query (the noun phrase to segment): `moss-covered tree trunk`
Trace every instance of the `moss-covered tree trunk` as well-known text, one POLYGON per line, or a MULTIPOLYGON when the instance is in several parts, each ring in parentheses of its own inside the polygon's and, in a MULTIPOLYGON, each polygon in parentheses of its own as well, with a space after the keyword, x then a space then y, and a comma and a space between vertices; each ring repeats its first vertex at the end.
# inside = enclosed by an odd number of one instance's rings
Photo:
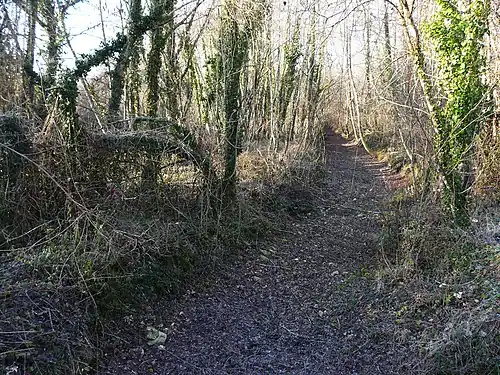
MULTIPOLYGON (((298 60, 301 56, 300 49, 300 26, 298 20, 295 25, 291 41, 284 46, 284 72, 281 78, 278 96, 278 125, 279 129, 286 129, 286 119, 289 106, 294 92, 297 88, 296 78, 298 60)), ((285 133, 287 143, 293 140, 295 131, 293 121, 289 128, 285 133)))
MULTIPOLYGON (((174 63, 170 60, 175 59, 174 42, 174 10, 175 0, 154 0, 152 4, 152 13, 151 17, 155 25, 151 32, 151 47, 148 55, 146 83, 147 81, 147 110, 148 116, 155 117, 158 111, 159 97, 159 77, 162 66, 162 55, 168 45, 167 55, 168 65, 170 66, 174 63)), ((168 114, 174 119, 177 119, 178 113, 176 106, 168 106, 175 109, 168 114)), ((166 72, 167 76, 172 72, 166 72)))
POLYGON ((120 52, 118 57, 114 68, 111 73, 110 96, 108 102, 108 106, 107 121, 110 123, 117 120, 120 108, 123 92, 125 75, 126 67, 126 55, 124 51, 120 52))
POLYGON ((26 40, 26 49, 23 66, 24 70, 24 83, 25 97, 28 105, 33 105, 34 100, 36 75, 34 71, 34 59, 35 53, 36 33, 36 29, 38 13, 38 0, 30 0, 28 3, 28 34, 26 40))
MULTIPOLYGON (((130 65, 133 64, 134 68, 138 67, 140 49, 142 45, 143 35, 150 25, 146 25, 142 13, 142 5, 141 0, 132 0, 131 5, 128 24, 128 30, 125 47, 120 53, 118 57, 114 68, 111 74, 111 82, 110 95, 108 103, 108 122, 112 122, 118 119, 124 91, 127 82, 125 82, 130 65)), ((129 102, 133 113, 138 111, 138 89, 138 72, 134 71, 132 75, 132 81, 128 82, 129 94, 129 102)))
MULTIPOLYGON (((151 19, 154 24, 152 28, 150 41, 151 45, 148 56, 146 77, 147 89, 147 115, 155 118, 158 114, 159 101, 160 97, 159 90, 159 83, 160 73, 162 69, 162 55, 165 51, 167 45, 172 46, 174 38, 174 0, 154 0, 152 4, 151 19)), ((160 169, 160 157, 152 156, 147 160, 142 172, 143 185, 150 188, 155 186, 157 182, 160 169)), ((171 47, 167 56, 167 60, 176 59, 171 47)), ((170 117, 176 122, 178 115, 176 110, 175 113, 169 113, 170 117)), ((171 72, 166 72, 167 75, 171 72)), ((151 124, 156 124, 152 121, 151 124)))
POLYGON ((238 146, 242 142, 238 138, 239 134, 241 97, 241 89, 240 84, 241 74, 248 55, 248 36, 245 30, 240 30, 238 23, 230 14, 229 9, 224 8, 221 22, 220 41, 219 49, 222 77, 223 77, 224 123, 225 150, 224 155, 224 173, 222 181, 221 192, 224 200, 229 201, 233 200, 236 194, 236 189, 237 173, 236 169, 238 150, 238 146))
POLYGON ((47 60, 47 65, 43 83, 46 89, 51 88, 55 85, 59 62, 60 44, 58 32, 58 16, 56 12, 56 4, 51 0, 43 0, 41 12, 43 16, 45 24, 45 30, 47 34, 46 54, 47 60))
POLYGON ((140 67, 140 56, 142 49, 143 36, 144 32, 142 2, 141 0, 132 0, 130 7, 129 35, 126 54, 129 61, 125 69, 124 76, 126 73, 126 87, 129 115, 134 116, 140 113, 140 98, 141 76, 138 72, 140 67))
POLYGON ((321 89, 321 74, 324 55, 324 44, 318 47, 317 38, 317 28, 316 11, 313 15, 313 19, 311 26, 308 44, 307 87, 307 133, 304 140, 307 142, 311 142, 315 143, 319 140, 323 140, 323 134, 318 133, 318 130, 323 131, 323 129, 316 129, 315 125, 318 107, 320 99, 321 89))

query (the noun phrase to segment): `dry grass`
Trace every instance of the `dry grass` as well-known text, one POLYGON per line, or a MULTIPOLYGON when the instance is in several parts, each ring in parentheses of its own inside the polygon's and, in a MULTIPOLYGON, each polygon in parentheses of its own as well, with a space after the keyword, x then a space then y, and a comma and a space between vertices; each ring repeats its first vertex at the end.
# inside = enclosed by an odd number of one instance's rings
POLYGON ((410 323, 414 335, 413 344, 421 349, 423 361, 420 367, 423 374, 473 374, 482 375, 499 373, 500 345, 499 341, 500 323, 497 312, 500 287, 499 281, 500 269, 498 206, 477 208, 473 221, 475 225, 467 231, 449 226, 447 218, 433 202, 420 203, 399 201, 395 216, 387 220, 381 242, 381 258, 384 262, 380 277, 380 284, 403 290, 399 318, 410 323))
POLYGON ((498 172, 500 169, 500 138, 498 134, 493 131, 493 126, 486 126, 480 135, 477 150, 476 163, 478 167, 477 170, 477 177, 475 185, 476 193, 484 197, 487 197, 498 200, 500 199, 500 176, 498 172))

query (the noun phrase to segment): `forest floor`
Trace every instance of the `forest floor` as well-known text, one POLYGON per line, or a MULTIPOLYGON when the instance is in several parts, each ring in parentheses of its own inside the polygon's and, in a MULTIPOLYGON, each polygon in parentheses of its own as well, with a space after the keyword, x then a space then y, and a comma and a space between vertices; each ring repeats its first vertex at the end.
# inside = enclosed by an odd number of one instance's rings
POLYGON ((327 173, 314 198, 314 211, 290 220, 279 235, 251 246, 239 254, 236 261, 223 267, 211 280, 195 285, 174 300, 152 303, 141 312, 124 317, 112 327, 108 327, 107 354, 102 360, 105 374, 410 374, 418 362, 418 354, 406 338, 408 332, 397 325, 398 296, 383 288, 377 280, 377 241, 386 203, 396 185, 402 183, 383 164, 376 161, 359 147, 347 144, 347 140, 330 133, 327 137, 327 173), (148 325, 166 333, 166 342, 148 345, 146 331, 148 325))

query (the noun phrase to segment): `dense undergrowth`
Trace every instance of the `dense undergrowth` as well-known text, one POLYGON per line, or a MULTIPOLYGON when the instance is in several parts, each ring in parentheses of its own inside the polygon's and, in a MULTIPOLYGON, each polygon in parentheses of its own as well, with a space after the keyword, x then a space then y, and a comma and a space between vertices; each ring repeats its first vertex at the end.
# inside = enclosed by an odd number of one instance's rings
POLYGON ((430 157, 422 162, 412 159, 401 143, 391 141, 391 136, 382 132, 370 132, 365 135, 371 154, 384 162, 395 172, 403 176, 405 180, 388 201, 388 213, 383 217, 379 243, 378 288, 383 292, 382 305, 387 303, 394 316, 394 321, 406 342, 420 353, 420 360, 414 371, 425 374, 498 374, 500 359, 500 324, 498 316, 500 245, 498 170, 499 144, 492 132, 493 127, 485 127, 477 138, 475 181, 469 205, 471 225, 466 227, 456 226, 441 201, 440 183, 434 181, 425 164, 433 165, 430 157))
POLYGON ((1 282, 0 353, 6 372, 33 374, 94 373, 99 365, 101 335, 108 322, 126 310, 155 299, 170 298, 181 292, 186 285, 199 282, 247 248, 279 228, 285 217, 308 212, 311 208, 311 187, 321 176, 323 157, 306 153, 285 154, 269 153, 259 146, 240 155, 240 187, 235 205, 216 211, 210 204, 211 192, 201 185, 194 167, 164 155, 162 182, 150 187, 144 186, 139 172, 145 155, 104 155, 98 160, 91 156, 78 158, 78 175, 73 174, 65 148, 38 145, 36 157, 27 162, 17 184, 11 187, 8 197, 17 197, 3 200, 4 221, 1 282))
POLYGON ((421 363, 417 366, 421 374, 498 374, 500 346, 498 333, 500 329, 497 313, 500 285, 498 281, 499 264, 498 227, 498 206, 495 201, 476 198, 476 207, 472 215, 473 226, 464 230, 452 225, 447 215, 436 201, 428 196, 423 199, 408 194, 398 193, 391 203, 391 214, 385 217, 383 230, 380 237, 380 256, 379 287, 387 292, 387 300, 398 294, 397 303, 393 306, 395 322, 408 337, 408 344, 417 348, 421 355, 421 363))

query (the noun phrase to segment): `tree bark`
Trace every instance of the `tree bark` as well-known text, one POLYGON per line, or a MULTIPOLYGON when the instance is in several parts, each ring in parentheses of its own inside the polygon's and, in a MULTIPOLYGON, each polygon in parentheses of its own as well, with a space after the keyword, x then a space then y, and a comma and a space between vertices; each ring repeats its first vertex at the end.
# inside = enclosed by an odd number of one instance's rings
POLYGON ((34 99, 36 74, 34 71, 34 60, 36 37, 36 25, 38 14, 38 0, 30 0, 28 3, 28 30, 26 50, 24 58, 23 69, 24 67, 24 84, 25 96, 28 105, 33 105, 34 99))
POLYGON ((56 4, 51 0, 43 0, 41 11, 44 17, 45 25, 45 30, 47 34, 48 40, 46 47, 47 51, 47 68, 43 83, 46 89, 51 88, 55 85, 59 62, 60 44, 58 40, 58 17, 56 13, 56 4))
MULTIPOLYGON (((157 115, 159 98, 159 75, 161 70, 162 62, 161 55, 168 45, 167 57, 169 68, 175 63, 170 60, 175 60, 174 41, 174 0, 155 0, 152 5, 152 18, 156 25, 152 30, 151 39, 151 48, 148 57, 147 80, 148 89, 147 98, 147 111, 148 115, 153 117, 157 115)), ((169 114, 171 118, 177 119, 179 115, 177 104, 169 104, 169 114)), ((174 95, 168 95, 169 99, 177 101, 174 95)), ((170 79, 170 84, 176 80, 170 79)), ((169 70, 168 75, 173 74, 169 70)))

